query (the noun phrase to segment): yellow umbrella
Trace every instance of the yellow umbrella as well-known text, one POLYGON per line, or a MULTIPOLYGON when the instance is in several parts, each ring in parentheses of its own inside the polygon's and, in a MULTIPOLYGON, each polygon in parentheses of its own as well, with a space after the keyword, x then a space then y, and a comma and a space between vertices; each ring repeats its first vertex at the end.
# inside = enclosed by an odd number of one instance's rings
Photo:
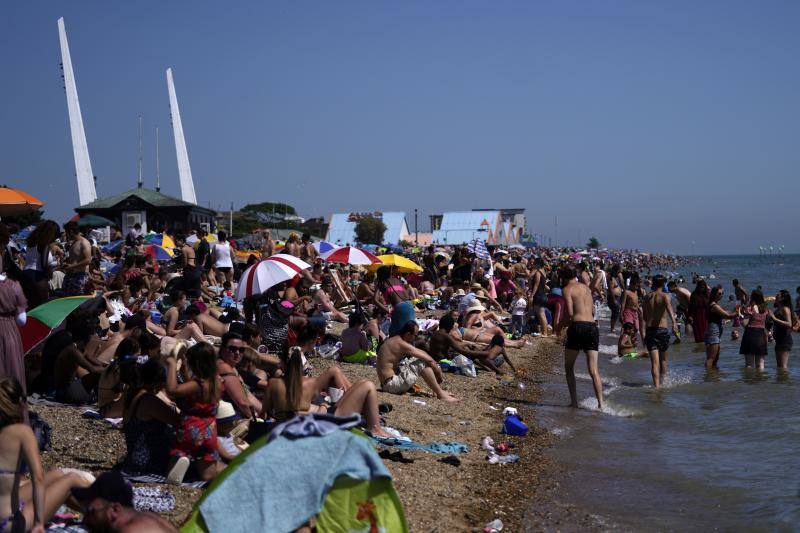
POLYGON ((370 265, 366 268, 370 270, 376 270, 382 266, 388 266, 393 267, 396 272, 405 273, 422 272, 423 268, 405 257, 395 254, 379 255, 378 258, 383 264, 370 265))

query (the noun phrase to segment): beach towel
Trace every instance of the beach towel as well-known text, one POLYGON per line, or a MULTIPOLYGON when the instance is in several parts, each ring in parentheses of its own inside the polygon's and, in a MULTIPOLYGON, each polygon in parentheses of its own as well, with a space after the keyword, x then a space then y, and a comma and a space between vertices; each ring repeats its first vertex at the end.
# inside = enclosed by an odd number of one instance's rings
POLYGON ((397 448, 402 450, 419 451, 431 453, 449 454, 447 455, 466 453, 468 449, 467 445, 456 442, 435 442, 427 444, 421 444, 408 440, 393 438, 381 438, 373 437, 373 440, 380 446, 397 448))
POLYGON ((335 431, 326 435, 295 439, 279 436, 254 453, 246 454, 243 462, 225 477, 223 485, 208 494, 198 506, 208 531, 263 531, 286 532, 295 530, 321 511, 326 496, 336 480, 341 476, 364 481, 376 478, 391 478, 391 475, 372 447, 370 440, 349 431, 335 431), (240 507, 244 497, 248 502, 248 511, 236 513, 230 511, 240 507))

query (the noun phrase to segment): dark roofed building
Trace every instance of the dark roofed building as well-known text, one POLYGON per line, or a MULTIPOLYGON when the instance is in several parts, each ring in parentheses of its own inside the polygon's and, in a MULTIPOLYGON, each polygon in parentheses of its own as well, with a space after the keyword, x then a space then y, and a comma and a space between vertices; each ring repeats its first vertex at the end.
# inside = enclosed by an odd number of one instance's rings
POLYGON ((161 192, 140 187, 110 197, 98 199, 88 204, 75 208, 76 212, 82 216, 91 214, 101 216, 113 221, 121 226, 124 234, 137 223, 141 224, 143 230, 160 232, 165 230, 176 231, 185 231, 202 228, 213 229, 216 211, 162 194, 161 192))

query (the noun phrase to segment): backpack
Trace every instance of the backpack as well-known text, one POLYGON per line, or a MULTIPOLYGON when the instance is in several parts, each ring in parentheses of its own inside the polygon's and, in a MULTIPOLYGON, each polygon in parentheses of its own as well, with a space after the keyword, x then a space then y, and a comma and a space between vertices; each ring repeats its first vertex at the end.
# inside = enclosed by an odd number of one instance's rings
POLYGON ((35 412, 31 411, 29 414, 29 420, 30 426, 33 431, 38 443, 40 452, 51 450, 51 444, 52 428, 48 423, 35 412))

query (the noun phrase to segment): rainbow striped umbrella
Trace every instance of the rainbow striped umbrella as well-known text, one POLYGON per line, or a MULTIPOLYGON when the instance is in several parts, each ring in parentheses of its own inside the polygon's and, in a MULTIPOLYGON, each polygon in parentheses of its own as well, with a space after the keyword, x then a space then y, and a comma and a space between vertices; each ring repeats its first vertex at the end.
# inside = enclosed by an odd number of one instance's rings
POLYGON ((155 260, 160 261, 167 261, 171 260, 174 256, 173 252, 170 250, 161 246, 155 245, 150 245, 145 248, 145 253, 154 257, 155 260))
POLYGON ((154 233, 146 236, 145 240, 148 244, 157 245, 167 249, 171 249, 175 248, 175 244, 172 238, 168 234, 164 233, 154 233))
POLYGON ((27 353, 48 337, 66 318, 72 312, 85 302, 93 298, 92 294, 84 296, 74 296, 52 300, 33 309, 27 313, 27 321, 25 325, 19 327, 24 352, 27 353))

